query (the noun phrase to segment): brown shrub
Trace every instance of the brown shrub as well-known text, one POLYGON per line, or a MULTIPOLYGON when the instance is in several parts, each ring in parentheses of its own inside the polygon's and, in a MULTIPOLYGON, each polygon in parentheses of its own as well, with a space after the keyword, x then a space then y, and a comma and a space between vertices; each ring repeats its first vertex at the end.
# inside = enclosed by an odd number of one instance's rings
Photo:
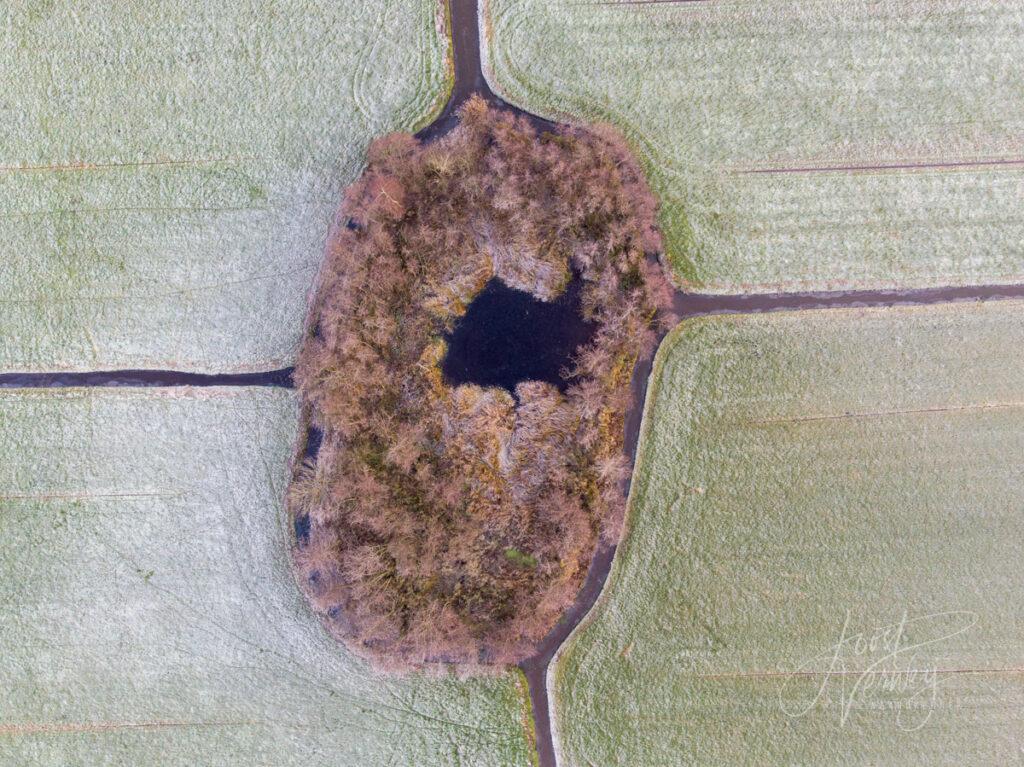
POLYGON ((332 243, 313 305, 316 332, 304 342, 295 377, 312 421, 325 435, 316 465, 297 470, 289 496, 292 512, 310 517, 310 542, 297 548, 295 560, 312 603, 335 633, 359 653, 392 668, 433 662, 512 663, 528 655, 575 596, 600 536, 616 537, 625 502, 620 488, 629 468, 623 454, 623 426, 634 362, 651 347, 656 309, 672 300, 666 281, 645 255, 661 246, 654 199, 623 140, 609 128, 573 129, 538 136, 530 126, 475 99, 465 106, 459 128, 427 147, 400 133, 373 143, 367 170, 346 192, 338 233, 332 243), (564 393, 544 382, 522 382, 514 398, 501 389, 445 385, 438 366, 444 355, 443 334, 493 275, 546 301, 559 295, 575 271, 583 280, 583 314, 598 326, 594 339, 576 355, 573 385, 564 393))

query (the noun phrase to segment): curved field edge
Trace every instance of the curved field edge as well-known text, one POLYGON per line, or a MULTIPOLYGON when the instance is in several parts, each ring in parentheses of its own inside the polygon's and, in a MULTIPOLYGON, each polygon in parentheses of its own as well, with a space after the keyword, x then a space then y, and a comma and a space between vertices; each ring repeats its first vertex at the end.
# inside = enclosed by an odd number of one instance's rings
POLYGON ((322 258, 329 227, 343 188, 363 167, 365 145, 381 133, 419 128, 443 110, 453 82, 447 5, 434 0, 373 2, 341 7, 316 0, 276 0, 258 9, 234 2, 220 5, 165 0, 142 13, 133 5, 115 14, 99 6, 83 13, 39 0, 0 13, 0 32, 8 42, 0 66, 15 84, 7 98, 24 116, 8 126, 0 160, 0 211, 10 227, 0 270, 0 331, 9 341, 0 348, 0 370, 23 372, 134 369, 174 369, 212 373, 256 371, 290 365, 298 345, 308 292, 322 258), (121 115, 115 126, 106 119, 112 112, 121 115), (64 94, 59 110, 53 92, 64 94))
MULTIPOLYGON (((1024 333, 1019 317, 1020 301, 972 305, 785 312, 759 317, 725 316, 688 320, 675 329, 662 347, 652 383, 663 381, 670 357, 680 368, 673 378, 676 396, 661 390, 653 407, 648 398, 637 466, 636 494, 631 495, 626 535, 598 604, 563 646, 547 679, 560 764, 604 763, 611 740, 598 738, 593 748, 579 750, 586 732, 611 732, 626 721, 644 734, 625 733, 615 743, 619 759, 665 763, 666 750, 636 752, 639 743, 650 743, 656 722, 664 722, 660 736, 691 755, 703 753, 700 763, 731 763, 756 757, 766 763, 879 763, 905 750, 936 763, 992 763, 1003 756, 1024 718, 1019 686, 1023 648, 1012 625, 1024 621, 1020 610, 997 610, 1001 597, 983 595, 992 583, 1012 588, 1013 549, 1019 550, 1020 516, 1009 499, 1024 490, 1011 463, 1021 437, 1012 435, 1022 403, 1016 363, 1007 371, 998 352, 1024 333), (851 633, 861 628, 857 621, 906 610, 911 626, 932 615, 956 616, 934 609, 977 611, 977 622, 955 627, 936 656, 930 648, 920 653, 920 668, 934 661, 940 690, 934 725, 916 734, 916 727, 903 727, 915 709, 913 699, 859 701, 846 712, 836 711, 833 693, 820 707, 793 714, 785 707, 810 696, 812 683, 796 682, 781 687, 775 700, 775 680, 841 635, 842 608, 847 605, 851 633), (838 542, 868 546, 871 540, 862 538, 861 501, 876 504, 883 519, 903 503, 898 479, 905 470, 921 499, 891 524, 904 531, 908 520, 918 520, 921 537, 894 551, 857 560, 839 550, 831 567, 840 573, 857 561, 870 571, 888 563, 905 603, 889 603, 885 575, 866 574, 828 592, 835 600, 818 601, 824 593, 815 578, 831 584, 828 565, 813 558, 796 585, 809 590, 809 602, 799 590, 787 592, 787 580, 802 572, 790 560, 779 558, 780 583, 770 586, 728 572, 764 574, 756 537, 744 534, 735 550, 728 543, 733 527, 761 529, 760 516, 788 512, 789 506, 780 507, 775 482, 794 483, 790 504, 809 491, 820 496, 807 504, 847 502, 836 508, 836 523, 807 516, 782 544, 772 538, 762 542, 800 552, 800 541, 809 538, 828 550, 837 529, 851 528, 838 542), (843 354, 854 327, 891 338, 891 360, 911 355, 913 374, 905 381, 899 371, 880 361, 877 370, 860 373, 859 361, 874 348, 873 342, 857 343, 847 363, 837 365, 839 382, 832 381, 834 354, 843 354), (700 377, 703 386, 727 386, 719 374, 737 360, 735 349, 750 355, 766 354, 752 369, 771 372, 743 390, 743 398, 707 396, 707 390, 679 385, 700 377), (805 369, 784 356, 794 338, 819 333, 819 324, 831 329, 832 338, 823 345, 810 378, 797 378, 791 397, 771 398, 777 386, 805 369), (773 460, 788 455, 794 460, 793 447, 817 432, 797 431, 827 429, 832 440, 811 439, 802 463, 765 470, 739 454, 762 451, 758 430, 783 449, 767 453, 773 460), (702 571, 714 572, 725 581, 712 597, 686 588, 686 582, 707 579, 707 574, 676 579, 658 576, 650 567, 687 568, 692 548, 702 571), (760 632, 729 634, 729 629, 756 627, 757 619, 731 612, 730 602, 762 592, 779 614, 757 607, 765 621, 760 632), (978 581, 964 580, 964 553, 949 559, 949 575, 929 552, 933 546, 961 546, 968 552, 985 551, 975 565, 978 581), (861 434, 884 433, 900 424, 900 436, 873 451, 861 434), (948 383, 966 374, 981 377, 966 395, 948 383), (614 660, 616 679, 589 679, 586 675, 614 660), (643 536, 637 536, 640 513, 654 515, 643 536), (655 479, 666 495, 643 502, 655 479), (724 512, 715 496, 734 497, 741 501, 724 512), (730 428, 754 422, 756 431, 729 436, 730 428), (655 446, 650 436, 656 420, 667 424, 655 446), (961 472, 950 466, 963 451, 971 459, 961 472), (658 462, 677 467, 668 476, 655 478, 658 462), (912 573, 922 561, 925 574, 938 567, 932 582, 912 573), (624 691, 618 703, 601 696, 613 686, 624 691), (744 732, 729 746, 722 746, 722 732, 744 732), (628 626, 621 622, 639 611, 649 617, 628 626), (757 722, 777 727, 756 739, 757 722), (915 565, 886 558, 901 550, 915 565), (646 570, 626 567, 638 552, 646 570), (716 459, 718 439, 733 452, 716 459), (706 535, 723 537, 727 543, 700 543, 706 535), (813 641, 787 645, 807 630, 813 641), (604 627, 598 639, 583 639, 600 624, 604 627), (887 396, 907 387, 907 395, 895 402, 887 396), (820 478, 819 491, 800 489, 820 478), (706 635, 710 645, 697 652, 698 640, 706 635), (752 477, 739 489, 733 485, 746 473, 752 477), (937 501, 959 486, 953 501, 937 501), (625 574, 634 575, 628 591, 623 588, 625 574), (611 708, 619 713, 604 719, 600 712, 611 708), (730 325, 752 332, 726 333, 730 325), (651 551, 653 534, 663 548, 651 551), (577 741, 568 753, 568 731, 577 741), (830 444, 821 458, 813 450, 830 444), (987 346, 973 358, 979 340, 987 346), (694 646, 693 658, 679 651, 694 646), (624 659, 632 650, 638 665, 624 659), (914 382, 932 384, 919 392, 914 382), (658 414, 658 402, 672 411, 658 414), (838 620, 822 624, 822 614, 838 620), (709 476, 714 460, 722 466, 709 476), (916 331, 921 348, 910 342, 916 331), (713 354, 703 365, 697 358, 713 354)), ((737 370, 746 371, 741 358, 737 370)))
POLYGON ((921 101, 919 120, 910 108, 884 110, 891 91, 867 89, 862 113, 845 108, 855 81, 830 68, 838 61, 852 69, 866 66, 847 39, 863 35, 865 45, 880 44, 876 28, 859 17, 869 13, 857 3, 824 22, 818 5, 806 12, 753 4, 538 3, 533 0, 480 0, 484 72, 494 91, 514 104, 554 120, 607 120, 623 131, 641 158, 662 204, 661 221, 677 285, 696 292, 758 293, 1008 284, 1024 282, 1024 261, 1019 244, 1024 222, 1014 204, 1024 186, 1024 173, 1002 95, 1016 75, 1004 74, 1012 32, 1024 19, 1018 11, 992 4, 970 11, 953 3, 939 4, 932 17, 915 7, 903 19, 897 4, 879 5, 895 32, 917 44, 902 59, 899 44, 884 52, 886 65, 865 75, 871 83, 915 71, 908 86, 921 101), (965 85, 942 81, 944 98, 929 94, 926 73, 956 71, 943 58, 913 59, 930 46, 950 55, 940 36, 971 32, 969 46, 985 46, 978 31, 999 23, 984 50, 1001 51, 965 75, 965 85), (755 78, 764 92, 757 99, 746 93, 748 77, 733 74, 752 71, 744 35, 752 36, 758 51, 781 51, 790 41, 804 51, 839 46, 825 64, 809 66, 797 55, 792 73, 774 56, 755 78), (837 93, 818 93, 819 100, 785 94, 802 93, 824 66, 837 93), (961 107, 970 116, 953 130, 931 112, 952 111, 973 98, 981 105, 961 107), (679 67, 655 80, 629 67, 651 71, 656 50, 679 67), (872 150, 860 160, 846 158, 861 138, 872 150), (813 38, 774 39, 775 28, 792 23, 791 34, 813 38), (792 137, 761 150, 772 130, 792 137), (705 92, 687 94, 687 81, 697 78, 705 92), (730 85, 707 84, 706 67, 730 85), (707 36, 692 19, 702 14, 709 18, 707 36), (718 17, 741 15, 734 31, 718 17), (698 64, 672 49, 699 51, 698 64), (656 85, 680 77, 675 91, 656 85), (690 95, 689 101, 675 109, 667 103, 690 95), (611 45, 600 64, 590 58, 611 45), (642 117, 644 96, 654 117, 642 117), (594 76, 578 77, 584 61, 594 76))
POLYGON ((352 651, 367 654, 386 668, 436 662, 510 665, 535 655, 582 585, 599 540, 614 538, 626 504, 621 484, 628 474, 621 424, 629 407, 630 372, 636 355, 654 349, 653 315, 672 293, 660 269, 650 268, 644 253, 658 246, 653 198, 628 150, 617 138, 584 131, 537 140, 533 130, 476 96, 465 103, 459 127, 440 146, 393 135, 372 145, 367 171, 346 193, 345 214, 354 224, 340 227, 315 302, 321 333, 310 337, 296 362, 295 383, 324 439, 314 467, 302 467, 290 491, 295 516, 310 520, 307 545, 295 554, 310 583, 310 600, 352 651), (471 327, 490 321, 472 316, 478 310, 500 319, 522 319, 516 341, 510 327, 483 340, 471 327), (474 358, 479 349, 507 343, 517 351, 511 368, 474 358), (458 350, 466 327, 466 357, 458 350), (456 327, 447 341, 438 330, 456 327))
POLYGON ((0 433, 11 454, 0 468, 0 524, 5 544, 0 559, 0 647, 7 662, 0 674, 6 692, 0 706, 0 762, 42 765, 91 762, 101 752, 111 765, 157 763, 175 767, 210 761, 242 765, 269 760, 276 764, 444 765, 475 764, 509 767, 535 763, 527 686, 521 673, 462 681, 450 675, 381 676, 336 643, 307 608, 293 577, 287 545, 294 532, 281 502, 296 434, 297 400, 293 392, 235 387, 204 389, 5 391, 0 394, 0 433))
POLYGON ((643 409, 636 459, 632 474, 629 497, 620 540, 606 580, 596 601, 586 615, 577 625, 554 654, 549 664, 546 679, 546 687, 549 703, 550 728, 555 752, 561 765, 561 750, 558 711, 562 704, 558 688, 559 676, 562 671, 563 657, 571 653, 579 637, 587 631, 590 626, 599 620, 616 586, 633 540, 630 534, 635 522, 634 500, 638 485, 646 475, 647 456, 644 448, 649 441, 653 413, 661 386, 663 367, 673 348, 688 331, 717 319, 713 317, 698 317, 684 320, 667 334, 657 349, 649 378, 643 409))
POLYGON ((435 90, 433 100, 415 121, 396 127, 392 131, 403 131, 415 134, 431 124, 443 112, 451 97, 455 83, 454 43, 452 28, 452 19, 448 0, 435 0, 435 33, 440 46, 443 75, 441 88, 435 90))

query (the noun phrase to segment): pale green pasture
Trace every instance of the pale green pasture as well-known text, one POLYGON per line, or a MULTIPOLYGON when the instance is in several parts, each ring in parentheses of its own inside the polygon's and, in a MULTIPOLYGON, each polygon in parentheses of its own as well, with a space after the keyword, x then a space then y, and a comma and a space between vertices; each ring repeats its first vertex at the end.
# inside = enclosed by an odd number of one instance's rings
POLYGON ((1024 424, 1024 325, 1024 304, 1008 303, 715 317, 686 321, 671 333, 659 351, 648 397, 625 537, 596 607, 564 647, 548 677, 562 766, 795 764, 806 765, 980 765, 1017 763, 1024 741, 1024 424))
POLYGON ((1024 54, 1024 7, 996 0, 907 2, 903 0, 727 0, 712 2, 580 2, 576 0, 483 0, 487 63, 493 87, 514 103, 545 116, 610 121, 624 131, 643 158, 660 199, 670 261, 680 283, 709 292, 871 288, 1024 281, 1024 157, 1019 140, 1024 119, 1024 75, 1018 63, 1024 54))

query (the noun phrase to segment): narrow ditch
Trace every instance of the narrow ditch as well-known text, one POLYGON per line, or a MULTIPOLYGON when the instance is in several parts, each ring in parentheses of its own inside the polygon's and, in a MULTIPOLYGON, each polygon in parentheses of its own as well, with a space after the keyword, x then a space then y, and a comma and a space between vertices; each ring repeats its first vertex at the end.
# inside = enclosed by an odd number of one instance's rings
POLYGON ((105 371, 71 372, 22 372, 0 373, 0 388, 110 387, 208 387, 221 386, 294 388, 292 379, 293 367, 288 367, 269 371, 241 373, 208 374, 156 369, 128 369, 105 371))
MULTIPOLYGON (((760 295, 695 294, 677 291, 672 308, 681 319, 715 314, 750 314, 789 310, 904 306, 1024 298, 1024 284, 894 290, 783 293, 760 295)), ((235 386, 261 386, 293 388, 291 367, 264 372, 205 374, 166 370, 123 370, 84 372, 0 373, 0 388, 235 386)), ((606 581, 615 553, 615 546, 603 545, 595 553, 582 588, 571 606, 539 645, 535 655, 519 664, 528 682, 540 767, 556 767, 546 680, 551 659, 595 603, 606 581)), ((555 127, 553 123, 504 102, 491 91, 481 70, 477 0, 449 0, 455 78, 449 101, 437 118, 416 135, 426 142, 444 135, 456 125, 458 108, 475 92, 496 106, 520 114, 541 130, 555 127)), ((625 423, 625 445, 632 463, 635 459, 645 396, 654 355, 638 360, 632 376, 632 404, 625 423)), ((320 435, 310 431, 306 443, 306 458, 315 458, 320 435)), ((296 535, 302 537, 301 520, 297 520, 296 535)))
MULTIPOLYGON (((773 312, 928 305, 1024 298, 1024 284, 965 287, 948 287, 923 289, 787 293, 753 295, 676 293, 672 309, 682 320, 702 316, 730 314, 757 314, 773 312)), ((519 664, 528 681, 540 767, 556 767, 547 684, 548 668, 553 657, 594 605, 608 576, 615 554, 615 547, 605 545, 596 550, 583 586, 572 605, 540 644, 535 655, 519 664)), ((625 423, 625 445, 632 467, 635 463, 644 405, 654 356, 664 337, 664 332, 658 337, 654 353, 636 362, 631 383, 632 402, 625 423)), ((628 497, 631 475, 624 489, 628 497)))

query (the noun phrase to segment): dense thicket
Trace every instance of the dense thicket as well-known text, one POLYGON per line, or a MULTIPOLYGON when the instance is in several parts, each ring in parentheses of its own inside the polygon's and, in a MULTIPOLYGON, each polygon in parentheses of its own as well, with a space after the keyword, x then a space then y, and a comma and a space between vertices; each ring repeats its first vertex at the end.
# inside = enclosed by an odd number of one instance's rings
POLYGON ((440 141, 422 146, 411 135, 394 134, 374 142, 365 174, 349 188, 312 308, 317 329, 305 342, 295 374, 311 422, 324 433, 318 460, 298 470, 289 497, 292 514, 309 517, 309 541, 296 549, 296 560, 308 595, 334 632, 360 653, 391 667, 434 662, 503 663, 525 658, 575 596, 599 537, 616 538, 624 510, 623 483, 628 474, 622 432, 634 362, 651 347, 656 307, 671 294, 659 267, 644 257, 660 248, 654 199, 622 139, 605 127, 538 134, 527 123, 474 100, 464 107, 460 127, 440 141), (446 331, 492 275, 547 301, 558 295, 576 271, 584 279, 583 311, 599 328, 574 361, 572 384, 564 394, 547 383, 525 382, 517 387, 518 404, 504 389, 446 385, 440 373, 446 331))

